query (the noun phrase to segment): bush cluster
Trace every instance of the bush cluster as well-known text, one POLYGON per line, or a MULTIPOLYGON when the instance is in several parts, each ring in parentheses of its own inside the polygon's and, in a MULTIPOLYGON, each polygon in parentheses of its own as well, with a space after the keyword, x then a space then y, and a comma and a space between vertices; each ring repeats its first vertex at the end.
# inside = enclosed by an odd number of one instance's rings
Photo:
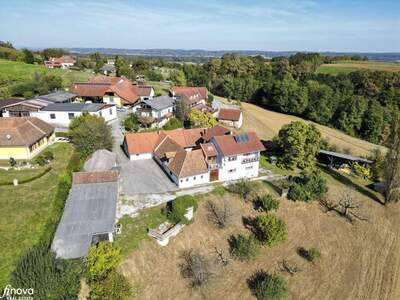
POLYGON ((266 195, 259 196, 256 201, 256 203, 263 211, 268 212, 272 210, 277 210, 279 206, 279 201, 276 199, 270 194, 264 194, 266 195))
POLYGON ((170 204, 166 212, 168 220, 173 223, 180 223, 187 224, 191 222, 191 221, 186 218, 185 216, 187 208, 192 207, 193 207, 193 211, 194 213, 197 209, 198 205, 197 204, 197 199, 194 197, 190 195, 183 195, 185 196, 180 196, 176 198, 170 204))
POLYGON ((290 187, 288 197, 293 200, 298 201, 310 202, 310 201, 321 198, 328 190, 326 183, 326 181, 323 177, 320 171, 315 169, 311 171, 303 171, 300 176, 290 187))
POLYGON ((260 253, 260 244, 259 242, 254 235, 250 235, 247 237, 241 234, 237 235, 239 236, 232 236, 229 241, 232 255, 240 260, 247 260, 256 258, 260 253))
POLYGON ((269 274, 262 270, 257 272, 248 280, 248 284, 253 293, 258 300, 277 300, 286 298, 288 291, 287 285, 283 277, 277 274, 269 274))
POLYGON ((253 226, 257 237, 260 242, 269 246, 272 246, 284 241, 287 239, 287 233, 288 235, 287 226, 285 221, 272 214, 268 214, 260 215, 255 218, 253 226))

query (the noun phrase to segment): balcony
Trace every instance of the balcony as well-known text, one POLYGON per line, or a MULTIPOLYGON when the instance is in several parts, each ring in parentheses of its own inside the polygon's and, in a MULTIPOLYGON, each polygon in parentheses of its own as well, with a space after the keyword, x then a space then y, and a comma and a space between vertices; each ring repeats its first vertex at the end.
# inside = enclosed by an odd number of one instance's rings
POLYGON ((259 158, 257 157, 248 157, 250 158, 246 158, 242 160, 242 164, 245 164, 259 161, 259 158))

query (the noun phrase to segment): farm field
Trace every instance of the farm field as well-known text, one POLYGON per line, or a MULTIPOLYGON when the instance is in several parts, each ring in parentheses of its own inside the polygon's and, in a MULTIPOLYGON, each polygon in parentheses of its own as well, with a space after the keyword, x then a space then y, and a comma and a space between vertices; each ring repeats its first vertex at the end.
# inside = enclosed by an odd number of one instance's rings
POLYGON ((80 81, 87 81, 92 75, 91 73, 71 70, 55 69, 48 69, 41 65, 36 65, 28 64, 21 62, 12 61, 0 59, 0 88, 17 83, 30 80, 35 73, 46 74, 52 74, 57 75, 62 77, 64 86, 69 87, 73 82, 80 81))
MULTIPOLYGON (((282 274, 288 283, 289 292, 288 299, 398 299, 400 295, 399 277, 400 251, 399 226, 400 222, 398 206, 386 207, 355 191, 354 197, 363 204, 363 210, 369 217, 369 222, 350 223, 333 212, 325 212, 317 202, 308 203, 280 200, 280 206, 276 214, 287 222, 288 228, 288 240, 282 244, 271 248, 263 246, 260 256, 253 260, 243 262, 230 258, 228 238, 239 233, 248 234, 249 230, 244 227, 242 217, 253 217, 261 213, 255 211, 251 203, 246 203, 235 195, 227 193, 222 196, 210 194, 202 196, 198 210, 195 214, 194 223, 185 227, 179 235, 172 238, 166 247, 161 247, 153 240, 147 239, 123 261, 120 270, 136 288, 137 294, 136 299, 254 299, 246 282, 251 275, 261 269, 282 274), (199 290, 191 289, 187 280, 180 275, 181 252, 190 249, 198 251, 210 259, 213 266, 213 277, 207 287, 199 290), (218 229, 207 219, 206 200, 221 201, 226 200, 232 205, 233 219, 231 225, 224 229, 218 229), (314 265, 306 261, 297 254, 297 247, 317 247, 321 253, 321 259, 314 265), (279 264, 283 259, 297 265, 301 271, 293 276, 281 272, 279 264), (222 251, 230 260, 228 266, 222 266, 216 252, 216 248, 222 251)), ((329 190, 327 197, 336 200, 345 186, 334 178, 327 175, 329 190)))
MULTIPOLYGON (((0 286, 5 286, 16 262, 27 250, 40 240, 43 234, 48 234, 46 227, 46 223, 50 220, 58 217, 55 212, 55 203, 56 189, 60 175, 64 172, 67 165, 72 154, 72 146, 66 143, 59 143, 51 146, 47 149, 53 151, 55 158, 51 163, 52 168, 51 171, 39 178, 30 182, 16 186, 0 186, 0 237, 2 252, 0 263, 0 286)), ((8 172, 8 177, 15 177, 24 178, 34 176, 34 170, 26 170, 8 172)), ((1 181, 7 181, 7 172, 3 171, 0 174, 1 181)))
MULTIPOLYGON (((348 135, 338 130, 293 116, 271 111, 249 103, 242 102, 242 107, 244 115, 244 122, 241 131, 255 131, 261 139, 269 140, 276 136, 282 126, 294 121, 302 121, 308 123, 313 123, 320 130, 323 137, 328 140, 329 143, 335 145, 342 150, 349 150, 354 155, 360 155, 364 156, 369 155, 371 151, 378 148, 385 152, 385 148, 357 138, 348 135)), ((216 98, 226 102, 226 99, 217 96, 216 98)))
POLYGON ((364 69, 373 70, 385 71, 396 72, 400 72, 400 63, 392 62, 370 61, 340 61, 333 64, 323 64, 317 69, 317 73, 331 74, 334 75, 340 73, 347 73, 355 71, 364 69))

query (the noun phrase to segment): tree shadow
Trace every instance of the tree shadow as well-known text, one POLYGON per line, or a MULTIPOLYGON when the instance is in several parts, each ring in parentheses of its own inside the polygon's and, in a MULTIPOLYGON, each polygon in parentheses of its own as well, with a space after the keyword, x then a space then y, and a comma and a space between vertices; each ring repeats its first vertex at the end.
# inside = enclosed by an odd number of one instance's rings
POLYGON ((259 270, 257 271, 247 279, 247 284, 253 295, 255 295, 257 287, 263 282, 270 276, 266 271, 262 270, 259 270))
POLYGON ((355 183, 345 176, 339 173, 339 172, 332 169, 327 166, 320 165, 320 167, 324 172, 340 182, 352 188, 353 188, 360 193, 370 198, 376 202, 382 205, 384 205, 384 201, 375 194, 370 190, 368 188, 355 183))

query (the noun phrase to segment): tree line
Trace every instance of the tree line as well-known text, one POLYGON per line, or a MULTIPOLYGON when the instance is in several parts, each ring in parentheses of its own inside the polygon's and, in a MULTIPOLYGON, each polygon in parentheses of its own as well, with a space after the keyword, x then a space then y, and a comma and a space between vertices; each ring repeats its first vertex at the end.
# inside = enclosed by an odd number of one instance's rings
POLYGON ((317 53, 298 53, 287 58, 282 57, 270 60, 260 57, 246 57, 233 54, 227 54, 202 65, 184 64, 181 68, 185 75, 187 86, 205 86, 214 94, 232 99, 248 102, 280 112, 300 116, 318 123, 339 129, 351 135, 356 136, 375 143, 384 143, 389 133, 389 125, 392 119, 392 113, 399 109, 400 97, 400 73, 380 71, 365 70, 348 73, 341 73, 337 75, 321 74, 316 72, 318 67, 329 59, 317 53))

